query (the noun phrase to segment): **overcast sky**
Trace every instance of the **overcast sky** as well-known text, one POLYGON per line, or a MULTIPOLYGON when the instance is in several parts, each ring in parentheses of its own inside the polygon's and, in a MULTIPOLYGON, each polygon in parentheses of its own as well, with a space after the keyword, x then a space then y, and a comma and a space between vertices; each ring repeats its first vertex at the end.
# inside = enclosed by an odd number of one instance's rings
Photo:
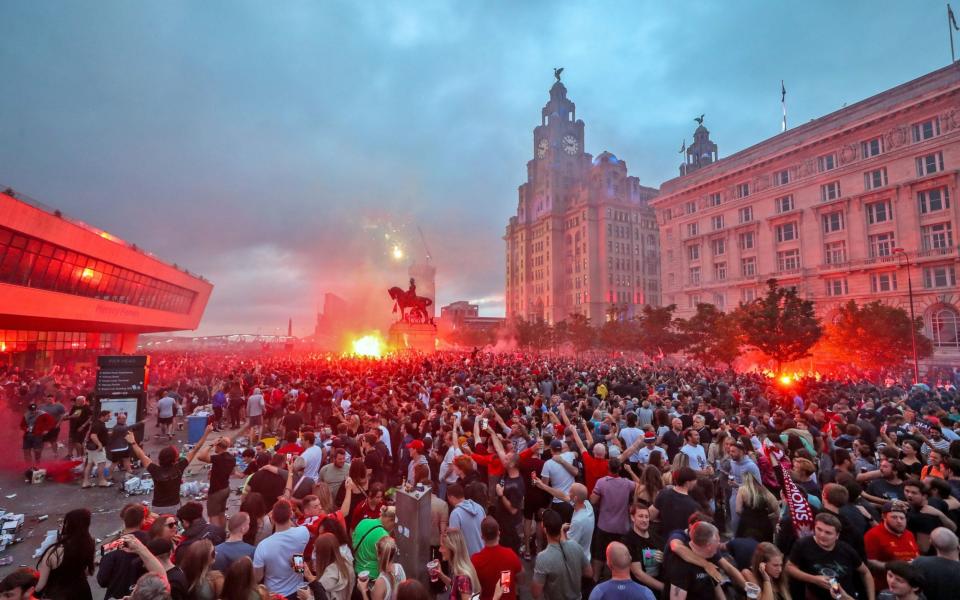
POLYGON ((693 118, 702 112, 723 157, 780 132, 780 79, 786 80, 789 123, 800 124, 948 64, 950 55, 944 3, 930 0, 610 2, 419 0, 406 3, 310 1, 107 1, 0 0, 0 78, 0 185, 8 186, 206 276, 216 285, 200 333, 273 331, 293 317, 295 334, 309 333, 324 291, 349 295, 405 282, 405 264, 390 259, 391 244, 398 239, 409 254, 423 252, 416 226, 422 227, 437 266, 438 303, 462 299, 480 301, 482 315, 503 315, 504 225, 516 209, 517 191, 532 153, 532 134, 557 66, 586 126, 586 152, 613 151, 645 185, 657 186, 676 175, 681 141, 692 138, 693 118))

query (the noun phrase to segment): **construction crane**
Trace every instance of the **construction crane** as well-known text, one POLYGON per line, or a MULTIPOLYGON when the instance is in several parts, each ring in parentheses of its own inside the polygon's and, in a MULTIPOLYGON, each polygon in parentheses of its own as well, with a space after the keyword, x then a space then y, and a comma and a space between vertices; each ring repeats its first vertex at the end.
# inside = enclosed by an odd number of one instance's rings
POLYGON ((419 224, 417 227, 420 237, 426 252, 426 261, 429 265, 432 259, 432 253, 426 240, 423 232, 419 224))

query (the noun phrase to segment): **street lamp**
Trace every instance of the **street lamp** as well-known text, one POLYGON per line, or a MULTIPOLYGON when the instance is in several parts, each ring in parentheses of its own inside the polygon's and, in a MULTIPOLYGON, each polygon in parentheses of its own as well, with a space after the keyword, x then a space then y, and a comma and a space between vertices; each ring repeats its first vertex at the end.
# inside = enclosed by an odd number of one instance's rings
POLYGON ((912 349, 913 357, 914 379, 915 384, 919 383, 919 373, 917 352, 915 328, 914 302, 913 298, 912 283, 910 264, 910 260, 908 254, 904 248, 898 247, 893 249, 893 253, 902 255, 906 261, 908 280, 908 293, 910 308, 912 349))

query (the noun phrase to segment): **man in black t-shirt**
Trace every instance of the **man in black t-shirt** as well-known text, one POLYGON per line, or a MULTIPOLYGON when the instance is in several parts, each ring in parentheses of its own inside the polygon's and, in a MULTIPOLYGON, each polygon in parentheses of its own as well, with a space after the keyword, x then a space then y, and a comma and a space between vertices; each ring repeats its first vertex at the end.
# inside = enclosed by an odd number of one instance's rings
POLYGON ((700 506, 688 493, 697 483, 697 473, 689 467, 684 467, 677 472, 676 484, 672 487, 661 490, 658 494, 651 509, 651 517, 661 523, 660 531, 665 537, 675 530, 686 529, 690 515, 699 510, 700 506))
POLYGON ((674 418, 671 422, 671 429, 665 432, 662 436, 660 442, 665 445, 669 461, 672 461, 675 455, 677 454, 684 443, 684 439, 682 434, 684 427, 681 418, 674 418))
POLYGON ((810 597, 823 600, 831 600, 831 571, 836 582, 848 594, 856 598, 874 598, 874 580, 868 569, 854 549, 849 545, 839 540, 841 525, 838 518, 828 513, 820 513, 815 517, 814 535, 800 538, 794 545, 787 564, 787 571, 791 580, 791 595, 798 598, 810 597))
POLYGON ((921 554, 926 554, 930 547, 930 533, 938 527, 942 526, 950 528, 956 526, 943 512, 930 505, 928 501, 929 491, 927 484, 918 479, 912 479, 904 482, 904 491, 909 507, 907 515, 907 529, 915 535, 921 554))
MULTIPOLYGON (((670 600, 696 600, 713 598, 717 596, 716 588, 717 584, 704 568, 682 560, 672 560, 667 570, 666 577, 669 589, 667 593, 670 600)), ((705 521, 701 521, 692 525, 690 531, 690 548, 696 555, 704 560, 710 560, 717 554, 720 544, 719 532, 715 526, 705 521)))
POLYGON ((633 580, 647 587, 656 592, 663 590, 664 585, 660 578, 663 559, 664 540, 650 530, 650 520, 649 507, 645 504, 633 503, 630 508, 632 527, 624 536, 623 541, 631 556, 631 565, 630 569, 633 580))
POLYGON ((92 412, 84 396, 77 396, 68 414, 64 419, 68 421, 69 431, 70 455, 78 458, 82 458, 84 453, 83 446, 84 439, 92 414, 92 412))
POLYGON ((112 413, 108 410, 101 410, 97 419, 92 422, 89 434, 85 445, 86 455, 86 465, 84 469, 83 488, 93 487, 88 481, 92 470, 96 471, 99 486, 108 488, 111 484, 104 476, 104 465, 107 460, 106 447, 109 437, 105 423, 109 420, 112 413))
POLYGON ((870 481, 863 493, 863 496, 876 504, 882 505, 888 501, 901 500, 905 500, 903 484, 898 466, 903 467, 892 461, 884 459, 880 461, 879 469, 881 478, 870 481))
POLYGON ((252 491, 260 493, 263 497, 265 504, 269 511, 284 492, 286 484, 286 473, 281 474, 280 469, 284 462, 284 456, 278 454, 271 459, 271 463, 260 468, 250 479, 248 483, 248 492, 252 491))
POLYGON ((197 459, 203 462, 211 464, 210 479, 210 485, 207 502, 207 513, 210 523, 224 528, 226 524, 225 510, 230 491, 229 481, 236 468, 235 458, 228 452, 231 442, 230 437, 222 436, 213 444, 205 447, 197 454, 197 459))

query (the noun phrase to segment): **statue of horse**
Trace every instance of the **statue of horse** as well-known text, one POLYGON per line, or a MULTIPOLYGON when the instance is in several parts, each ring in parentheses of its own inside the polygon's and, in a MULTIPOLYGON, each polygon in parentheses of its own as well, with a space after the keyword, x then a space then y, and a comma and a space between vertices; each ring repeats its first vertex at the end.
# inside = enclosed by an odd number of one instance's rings
POLYGON ((404 322, 415 323, 433 323, 433 319, 429 318, 427 308, 432 304, 432 300, 429 298, 418 296, 402 289, 402 288, 395 286, 388 289, 389 296, 395 301, 393 312, 397 312, 398 308, 400 312, 400 320, 404 322))

